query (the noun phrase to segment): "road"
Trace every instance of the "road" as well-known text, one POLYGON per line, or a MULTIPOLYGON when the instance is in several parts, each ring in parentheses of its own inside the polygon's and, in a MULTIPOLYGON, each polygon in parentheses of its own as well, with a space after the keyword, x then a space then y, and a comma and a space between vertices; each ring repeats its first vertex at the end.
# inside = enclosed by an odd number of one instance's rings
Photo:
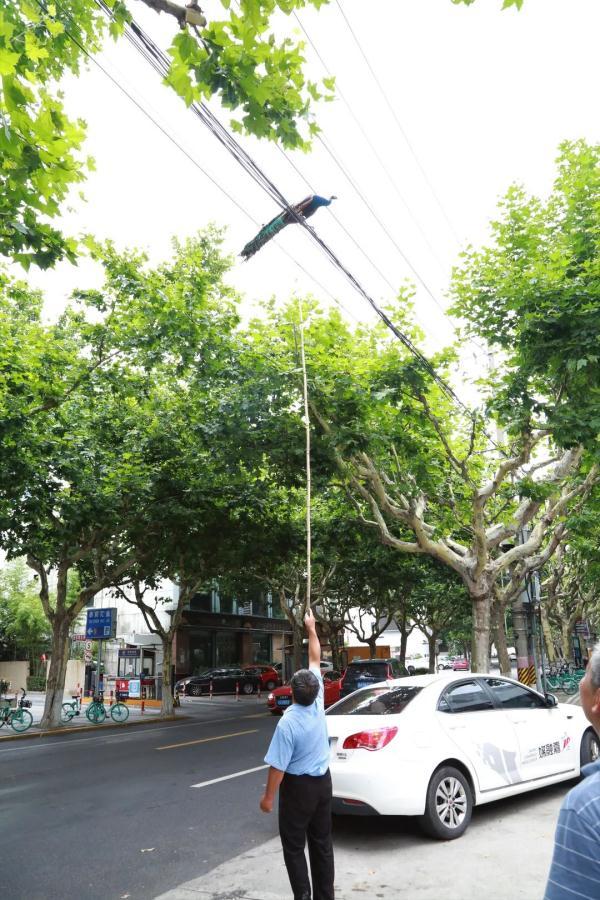
MULTIPOLYGON (((150 900, 164 894, 171 899, 285 900, 288 889, 277 836, 277 817, 261 815, 257 805, 265 779, 264 754, 276 721, 254 697, 238 703, 230 699, 187 701, 182 711, 193 717, 172 722, 0 743, 0 826, 3 866, 1 896, 7 900, 150 900)), ((484 883, 488 900, 503 900, 507 896, 539 900, 549 861, 557 810, 569 785, 565 784, 476 809, 468 833, 457 842, 434 842, 421 835, 413 819, 335 818, 334 832, 339 888, 336 899, 417 896, 423 900, 477 900, 484 883), (501 876, 508 864, 514 883, 509 891, 501 876)))
POLYGON ((199 789, 192 785, 263 765, 263 757, 276 721, 255 699, 238 704, 228 699, 185 706, 184 712, 194 709, 194 719, 108 731, 12 742, 0 746, 0 829, 3 860, 2 895, 7 900, 45 900, 49 898, 99 900, 111 898, 150 898, 276 836, 277 818, 260 815, 258 801, 264 781, 264 769, 199 789))

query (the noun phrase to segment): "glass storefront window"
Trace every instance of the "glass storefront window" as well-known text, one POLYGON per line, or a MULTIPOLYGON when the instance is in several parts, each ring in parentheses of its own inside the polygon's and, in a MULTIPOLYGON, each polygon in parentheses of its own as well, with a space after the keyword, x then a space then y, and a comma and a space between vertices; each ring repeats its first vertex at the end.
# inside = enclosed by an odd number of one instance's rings
POLYGON ((190 600, 190 610, 194 611, 213 612, 212 599, 212 590, 208 590, 196 593, 190 600))
POLYGON ((213 632, 207 632, 203 633, 195 634, 190 635, 190 674, 197 674, 202 670, 213 666, 213 632))
POLYGON ((218 666, 229 666, 239 664, 242 656, 242 635, 235 632, 224 632, 220 631, 216 633, 216 657, 215 664, 218 666))
POLYGON ((271 635, 267 633, 253 633, 252 650, 252 663, 267 663, 271 662, 272 656, 272 648, 271 635))

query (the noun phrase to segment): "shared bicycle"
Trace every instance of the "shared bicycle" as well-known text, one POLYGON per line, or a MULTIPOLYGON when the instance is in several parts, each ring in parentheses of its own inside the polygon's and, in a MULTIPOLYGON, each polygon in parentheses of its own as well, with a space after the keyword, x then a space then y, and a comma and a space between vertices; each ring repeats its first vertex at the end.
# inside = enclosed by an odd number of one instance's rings
POLYGON ((31 706, 31 702, 25 699, 26 695, 25 689, 21 688, 22 693, 20 699, 16 696, 12 701, 7 698, 0 698, 0 727, 6 725, 11 727, 15 732, 20 733, 26 731, 33 723, 33 717, 28 708, 31 706))
POLYGON ((104 703, 103 694, 97 692, 94 696, 86 711, 86 716, 91 723, 96 724, 100 724, 104 721, 109 713, 115 723, 123 723, 129 718, 129 708, 122 702, 118 701, 111 704, 108 709, 108 713, 104 703))

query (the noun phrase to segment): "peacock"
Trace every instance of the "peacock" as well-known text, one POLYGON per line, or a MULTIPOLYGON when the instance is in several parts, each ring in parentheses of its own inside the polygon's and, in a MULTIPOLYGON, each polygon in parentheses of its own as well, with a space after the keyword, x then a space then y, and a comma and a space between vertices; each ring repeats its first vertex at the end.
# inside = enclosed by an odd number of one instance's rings
POLYGON ((307 219, 313 215, 319 207, 328 206, 336 198, 334 194, 328 199, 319 195, 314 194, 309 196, 274 218, 269 223, 262 227, 258 234, 245 245, 240 255, 246 260, 250 258, 287 225, 297 222, 295 214, 307 219))

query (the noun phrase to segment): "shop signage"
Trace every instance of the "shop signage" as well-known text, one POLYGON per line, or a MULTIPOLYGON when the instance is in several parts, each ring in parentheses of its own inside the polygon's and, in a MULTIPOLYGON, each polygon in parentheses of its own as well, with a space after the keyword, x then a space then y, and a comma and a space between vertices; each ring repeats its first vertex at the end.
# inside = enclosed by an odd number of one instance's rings
POLYGON ((119 649, 118 653, 118 657, 122 659, 135 659, 139 658, 140 654, 140 648, 125 648, 123 649, 119 649))

